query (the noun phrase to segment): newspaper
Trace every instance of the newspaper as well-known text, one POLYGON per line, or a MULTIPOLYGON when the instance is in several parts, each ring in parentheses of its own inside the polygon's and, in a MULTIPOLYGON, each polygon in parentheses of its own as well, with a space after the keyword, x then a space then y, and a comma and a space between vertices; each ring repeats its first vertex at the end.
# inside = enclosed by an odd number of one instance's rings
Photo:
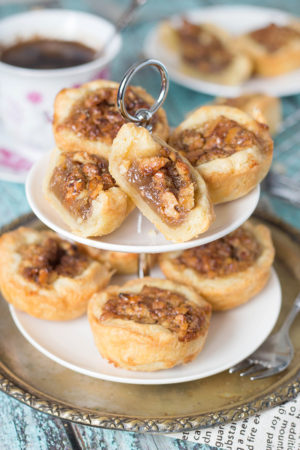
POLYGON ((209 445, 220 449, 231 450, 300 450, 300 394, 296 399, 282 405, 253 416, 244 420, 214 427, 179 433, 168 435, 170 437, 209 445))

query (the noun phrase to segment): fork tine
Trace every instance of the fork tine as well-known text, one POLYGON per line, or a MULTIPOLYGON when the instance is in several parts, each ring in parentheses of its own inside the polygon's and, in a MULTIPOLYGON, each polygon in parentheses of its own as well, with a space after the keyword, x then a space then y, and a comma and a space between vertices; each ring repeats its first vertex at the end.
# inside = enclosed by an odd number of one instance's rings
POLYGON ((279 373, 285 369, 287 367, 276 367, 274 368, 267 369, 256 375, 254 375, 250 377, 251 381, 265 378, 276 374, 279 373))
POLYGON ((251 364, 251 363, 248 359, 244 359, 239 363, 229 369, 229 373, 231 374, 238 371, 248 368, 251 364))
POLYGON ((245 371, 240 373, 240 375, 241 377, 249 375, 253 373, 258 372, 266 368, 262 365, 258 363, 253 365, 249 368, 249 369, 245 371))

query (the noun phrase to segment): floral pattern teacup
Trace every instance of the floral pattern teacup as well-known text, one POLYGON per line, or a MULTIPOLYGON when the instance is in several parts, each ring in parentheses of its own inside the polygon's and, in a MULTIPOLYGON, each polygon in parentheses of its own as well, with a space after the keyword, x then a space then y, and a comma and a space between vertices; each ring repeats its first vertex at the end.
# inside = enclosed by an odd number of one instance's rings
MULTIPOLYGON (((77 86, 93 79, 107 77, 107 65, 117 54, 121 46, 121 39, 118 34, 112 41, 102 56, 96 57, 93 61, 77 66, 68 68, 43 70, 22 68, 0 62, 0 119, 3 123, 6 130, 17 140, 42 150, 50 149, 54 144, 52 129, 53 103, 56 95, 62 88, 77 86)), ((8 17, 0 22, 0 45, 8 46, 18 41, 37 36, 52 39, 68 40, 80 42, 96 50, 100 50, 113 34, 113 25, 101 18, 87 13, 60 9, 61 10, 49 10, 33 11, 8 17)))

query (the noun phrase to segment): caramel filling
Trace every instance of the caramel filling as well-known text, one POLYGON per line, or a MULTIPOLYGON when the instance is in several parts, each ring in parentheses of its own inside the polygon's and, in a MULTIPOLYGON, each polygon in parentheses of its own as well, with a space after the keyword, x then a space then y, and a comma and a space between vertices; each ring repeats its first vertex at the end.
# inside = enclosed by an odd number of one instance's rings
POLYGON ((192 165, 198 165, 220 158, 225 158, 237 152, 251 147, 260 145, 259 139, 252 131, 248 130, 235 121, 220 115, 217 119, 206 122, 197 128, 183 130, 175 140, 174 138, 171 142, 174 147, 183 152, 192 165))
POLYGON ((92 201, 97 198, 101 191, 106 191, 116 185, 115 181, 108 171, 108 161, 104 158, 85 152, 69 152, 61 156, 62 162, 54 169, 53 174, 50 180, 50 189, 72 215, 83 219, 87 219, 91 210, 92 201))
MULTIPOLYGON (((60 127, 66 127, 72 130, 78 135, 93 140, 101 139, 108 144, 112 143, 122 125, 125 123, 125 119, 121 116, 117 106, 117 88, 103 88, 94 91, 85 96, 83 100, 81 100, 74 105, 69 116, 60 127)), ((128 88, 126 92, 125 104, 128 112, 133 115, 140 109, 149 109, 151 105, 134 91, 132 88, 128 88)), ((158 120, 156 113, 151 120, 154 130, 158 120)))
POLYGON ((100 318, 101 321, 117 318, 131 320, 138 323, 147 324, 158 324, 177 334, 179 341, 190 341, 198 337, 206 331, 206 317, 210 310, 210 306, 200 307, 186 300, 184 296, 174 292, 150 286, 144 286, 140 293, 121 293, 108 299, 103 308, 103 312, 100 318))
POLYGON ((132 163, 127 173, 127 179, 135 188, 139 190, 143 198, 149 205, 161 218, 166 223, 172 226, 178 225, 183 221, 185 217, 195 206, 195 186, 188 165, 173 151, 168 148, 161 147, 160 155, 146 158, 141 158, 132 163))
POLYGON ((224 276, 244 271, 254 263, 261 253, 261 246, 252 233, 241 226, 240 228, 226 236, 213 242, 184 251, 173 261, 178 265, 190 268, 201 274, 209 278, 213 278, 217 276, 224 276))
POLYGON ((187 63, 193 66, 198 70, 204 73, 217 73, 221 70, 226 69, 232 60, 232 55, 226 48, 217 36, 200 25, 196 25, 185 20, 184 19, 181 28, 176 30, 180 41, 182 58, 187 63))
POLYGON ((45 285, 53 283, 59 276, 69 277, 73 278, 81 274, 87 268, 89 261, 86 255, 80 252, 77 246, 68 242, 48 237, 40 243, 35 243, 23 246, 19 251, 22 257, 22 259, 19 270, 23 277, 40 285, 45 285))
POLYGON ((300 39, 300 32, 291 28, 287 26, 282 26, 271 24, 265 27, 254 31, 250 33, 251 38, 264 47, 269 53, 275 52, 287 44, 294 39, 300 39))

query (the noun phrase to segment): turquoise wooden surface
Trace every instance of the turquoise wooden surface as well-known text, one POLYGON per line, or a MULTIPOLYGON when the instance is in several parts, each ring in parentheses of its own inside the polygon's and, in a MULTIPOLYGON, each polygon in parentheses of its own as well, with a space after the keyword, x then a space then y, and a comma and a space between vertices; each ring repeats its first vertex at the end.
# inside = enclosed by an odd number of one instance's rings
MULTIPOLYGON (((69 449, 73 448, 63 425, 61 421, 33 410, 0 392, 0 450, 8 450, 31 449, 35 450, 58 449, 69 449)), ((148 4, 143 9, 138 16, 138 22, 123 33, 124 41, 123 50, 111 68, 111 78, 118 81, 126 69, 134 62, 143 56, 142 51, 143 38, 154 24, 153 19, 159 19, 177 11, 204 5, 219 4, 229 4, 224 0, 213 1, 187 0, 177 0, 167 1, 149 0, 148 4)), ((75 425, 74 429, 80 448, 89 449, 136 450, 141 449, 165 449, 206 450, 211 447, 198 444, 193 444, 157 435, 144 435, 106 430, 101 430, 90 427, 75 425)), ((183 118, 187 112, 204 103, 210 101, 212 97, 194 92, 171 82, 169 94, 165 106, 171 126, 177 125, 183 118)), ((26 198, 23 185, 19 184, 0 181, 0 225, 7 223, 22 214, 30 211, 26 198)), ((298 122, 275 140, 275 154, 274 161, 283 167, 289 175, 294 176, 300 172, 300 147, 297 141, 291 144, 288 151, 282 152, 282 143, 290 141, 299 129, 298 122)), ((264 194, 262 200, 267 208, 293 225, 300 228, 300 210, 289 204, 264 194)), ((300 2, 296 0, 253 0, 251 4, 275 7, 300 15, 300 2)), ((285 118, 300 108, 300 95, 282 99, 285 118)), ((135 82, 140 84, 155 95, 157 87, 157 76, 146 72, 141 79, 137 78, 135 82)), ((25 4, 15 6, 8 2, 3 5, 3 1, 0 5, 0 17, 28 9, 25 4)), ((92 1, 67 0, 60 2, 67 8, 87 10, 92 1)), ((125 6, 129 1, 119 1, 120 6, 125 6)), ((237 1, 230 1, 235 4, 242 3, 237 1)))

